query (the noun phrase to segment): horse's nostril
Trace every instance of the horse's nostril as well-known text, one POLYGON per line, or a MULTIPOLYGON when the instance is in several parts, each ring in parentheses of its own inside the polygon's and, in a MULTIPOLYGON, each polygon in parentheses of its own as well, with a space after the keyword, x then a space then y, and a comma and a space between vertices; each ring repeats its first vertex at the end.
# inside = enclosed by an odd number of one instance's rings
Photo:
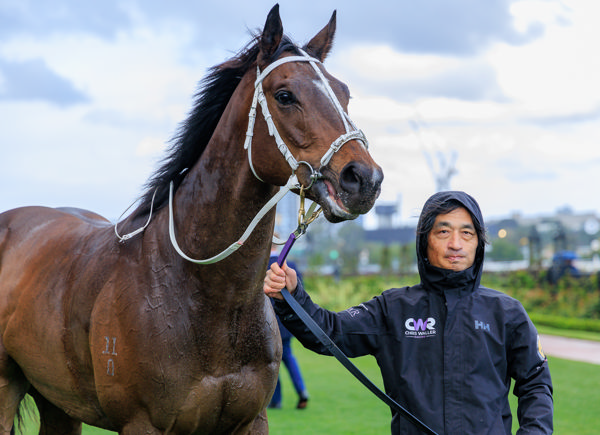
POLYGON ((362 168, 356 163, 350 163, 344 168, 340 174, 340 185, 344 191, 352 194, 360 192, 363 182, 364 172, 364 168, 362 168))
POLYGON ((369 195, 379 191, 383 177, 383 173, 379 167, 374 168, 357 162, 352 162, 345 166, 340 174, 339 183, 342 190, 348 194, 353 195, 359 194, 362 195, 369 195))

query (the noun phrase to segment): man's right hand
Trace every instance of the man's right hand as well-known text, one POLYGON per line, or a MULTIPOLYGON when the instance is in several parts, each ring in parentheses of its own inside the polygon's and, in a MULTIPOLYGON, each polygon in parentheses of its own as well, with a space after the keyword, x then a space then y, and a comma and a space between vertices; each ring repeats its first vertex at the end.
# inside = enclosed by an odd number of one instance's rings
POLYGON ((267 296, 283 300, 283 296, 281 294, 281 290, 286 287, 291 294, 297 288, 297 275, 295 270, 288 266, 285 261, 281 268, 275 261, 271 266, 269 270, 267 270, 266 276, 264 282, 263 291, 267 296))

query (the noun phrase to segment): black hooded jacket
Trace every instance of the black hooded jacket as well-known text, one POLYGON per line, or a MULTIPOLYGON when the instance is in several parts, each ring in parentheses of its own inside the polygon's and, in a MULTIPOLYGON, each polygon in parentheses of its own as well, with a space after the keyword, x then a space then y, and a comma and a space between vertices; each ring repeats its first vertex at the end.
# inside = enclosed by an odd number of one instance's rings
MULTIPOLYGON (((300 283, 293 294, 295 298, 347 356, 354 357, 372 354, 380 367, 386 393, 439 434, 511 434, 512 419, 508 398, 512 378, 514 382, 514 393, 518 398, 519 434, 548 434, 553 432, 553 410, 552 385, 547 361, 541 350, 537 331, 520 303, 503 293, 480 286, 484 253, 482 248, 478 249, 473 266, 465 271, 455 272, 434 267, 428 263, 419 238, 428 236, 417 231, 417 256, 421 283, 415 286, 391 289, 367 302, 338 313, 325 310, 314 304, 300 283)), ((275 308, 287 328, 308 348, 327 355, 327 350, 311 333, 284 301, 277 301, 275 308)), ((475 200, 464 192, 442 192, 431 197, 429 201, 454 199, 460 202, 483 227, 482 214, 475 200)), ((419 430, 394 411, 391 426, 391 434, 418 434, 419 430)))

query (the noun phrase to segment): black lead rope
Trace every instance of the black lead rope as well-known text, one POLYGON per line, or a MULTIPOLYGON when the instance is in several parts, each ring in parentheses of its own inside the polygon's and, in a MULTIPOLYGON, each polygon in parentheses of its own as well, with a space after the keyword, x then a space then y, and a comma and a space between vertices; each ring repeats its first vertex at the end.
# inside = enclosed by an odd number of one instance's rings
MULTIPOLYGON (((330 338, 317 324, 289 292, 285 287, 281 292, 285 301, 286 301, 295 313, 305 324, 315 336, 343 366, 373 393, 391 408, 399 413, 425 433, 431 435, 437 435, 437 433, 430 428, 415 416, 382 391, 359 370, 337 346, 330 338)), ((278 265, 282 266, 292 246, 299 235, 292 233, 288 239, 277 260, 278 265)))

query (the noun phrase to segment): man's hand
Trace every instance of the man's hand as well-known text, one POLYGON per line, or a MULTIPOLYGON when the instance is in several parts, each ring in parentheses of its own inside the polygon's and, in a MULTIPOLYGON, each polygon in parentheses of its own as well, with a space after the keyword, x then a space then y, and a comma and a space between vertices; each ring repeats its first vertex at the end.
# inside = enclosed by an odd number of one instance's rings
POLYGON ((286 261, 281 268, 275 261, 271 266, 266 275, 264 282, 263 290, 266 295, 278 299, 283 300, 283 297, 280 292, 285 286, 291 294, 297 288, 297 276, 296 271, 292 268, 287 266, 286 261))

